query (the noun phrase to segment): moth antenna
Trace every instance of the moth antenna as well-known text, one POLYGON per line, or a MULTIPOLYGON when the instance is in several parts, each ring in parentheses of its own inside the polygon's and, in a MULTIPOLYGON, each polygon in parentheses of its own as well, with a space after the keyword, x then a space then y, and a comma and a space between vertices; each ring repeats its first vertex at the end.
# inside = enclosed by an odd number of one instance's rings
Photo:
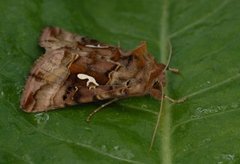
POLYGON ((178 69, 177 68, 173 68, 169 67, 170 61, 171 61, 172 53, 172 45, 170 40, 168 40, 169 48, 169 55, 168 60, 166 66, 163 71, 164 71, 168 70, 176 74, 179 74, 180 73, 178 69))
POLYGON ((161 100, 160 107, 158 115, 156 124, 154 130, 151 141, 149 148, 149 153, 151 151, 156 137, 156 135, 160 121, 162 111, 163 107, 163 97, 164 99, 163 85, 161 82, 160 84, 162 92, 161 95, 161 100))
MULTIPOLYGON (((160 121, 161 117, 161 115, 163 107, 163 100, 164 98, 163 85, 164 84, 160 83, 162 93, 161 94, 161 100, 160 107, 157 120, 154 130, 151 141, 149 149, 149 153, 151 151, 156 137, 156 135, 160 121)), ((164 69, 163 72, 167 70, 171 60, 172 54, 172 45, 170 40, 168 40, 169 48, 169 55, 168 60, 164 69)))
POLYGON ((166 66, 163 71, 165 71, 169 68, 170 60, 171 62, 172 52, 172 45, 170 40, 168 40, 169 48, 169 55, 168 60, 166 64, 166 66))
POLYGON ((121 44, 119 40, 118 43, 117 47, 120 48, 121 46, 121 44))
POLYGON ((104 104, 103 104, 99 107, 92 111, 88 116, 86 120, 87 122, 91 122, 90 121, 94 115, 105 107, 109 105, 118 100, 118 98, 115 98, 111 100, 104 104))

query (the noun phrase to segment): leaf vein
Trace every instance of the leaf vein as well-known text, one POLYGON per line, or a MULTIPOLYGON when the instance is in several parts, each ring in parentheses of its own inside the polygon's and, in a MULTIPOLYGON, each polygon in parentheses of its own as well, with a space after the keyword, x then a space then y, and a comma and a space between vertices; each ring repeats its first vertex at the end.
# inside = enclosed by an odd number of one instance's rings
MULTIPOLYGON (((117 156, 114 156, 114 155, 102 152, 95 148, 90 146, 90 145, 85 144, 81 143, 77 143, 70 140, 65 140, 67 139, 60 138, 55 135, 53 135, 44 131, 40 129, 35 127, 33 124, 29 123, 26 119, 22 118, 21 118, 24 122, 28 124, 36 131, 46 136, 62 142, 64 142, 78 146, 83 147, 98 153, 104 156, 108 156, 109 157, 117 160, 126 162, 136 164, 143 164, 142 162, 138 161, 131 160, 122 158, 117 156)), ((16 110, 16 109, 13 105, 12 103, 8 102, 11 107, 16 110)))
POLYGON ((181 98, 182 99, 188 99, 198 95, 204 93, 208 91, 224 85, 229 83, 233 81, 238 79, 239 77, 240 79, 240 73, 237 73, 237 74, 228 78, 227 79, 217 83, 214 85, 207 87, 203 89, 201 89, 190 94, 181 98))
POLYGON ((203 22, 216 13, 225 7, 231 0, 226 0, 223 2, 216 8, 212 11, 208 13, 204 16, 196 21, 192 23, 187 25, 181 29, 177 30, 179 31, 173 32, 170 36, 170 38, 173 38, 184 32, 193 27, 203 22))
POLYGON ((175 133, 174 132, 177 128, 178 127, 180 126, 188 123, 191 122, 204 119, 214 117, 225 114, 226 113, 228 113, 240 111, 240 109, 231 109, 233 110, 229 110, 221 112, 208 115, 202 116, 204 117, 194 118, 184 121, 180 122, 174 126, 173 125, 171 134, 175 133))

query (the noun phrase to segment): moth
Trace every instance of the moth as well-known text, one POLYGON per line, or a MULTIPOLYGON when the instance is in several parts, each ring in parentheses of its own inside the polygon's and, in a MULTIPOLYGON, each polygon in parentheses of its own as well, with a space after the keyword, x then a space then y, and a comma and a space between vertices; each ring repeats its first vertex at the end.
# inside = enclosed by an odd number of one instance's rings
MULTIPOLYGON (((153 56, 147 50, 147 46, 145 42, 142 43, 133 50, 129 51, 125 51, 118 47, 102 43, 96 40, 74 34, 57 27, 46 27, 43 31, 40 37, 40 46, 44 48, 45 52, 35 63, 26 82, 24 90, 22 94, 20 105, 25 112, 41 112, 65 107, 83 103, 87 103, 104 100, 110 101, 95 110, 90 114, 87 120, 89 121, 92 116, 103 107, 118 99, 134 96, 150 95, 158 100, 166 98, 174 102, 182 102, 182 100, 178 101, 165 96, 163 92, 163 88, 166 84, 165 73, 167 69, 173 72, 178 72, 178 70, 169 68, 167 64, 157 63, 153 56)), ((153 144, 159 122, 160 114, 159 114, 157 123, 154 132, 151 144, 153 144)), ((160 112, 162 107, 161 102, 160 112)))
POLYGON ((26 82, 21 101, 21 108, 26 112, 41 112, 61 108, 78 104, 98 101, 115 99, 136 96, 150 95, 158 100, 162 99, 162 89, 166 82, 165 77, 165 70, 167 66, 157 62, 147 50, 147 46, 145 42, 141 44, 132 51, 125 51, 118 47, 104 44, 96 40, 74 34, 57 27, 46 27, 43 31, 40 37, 40 46, 45 49, 45 53, 35 63, 26 82))

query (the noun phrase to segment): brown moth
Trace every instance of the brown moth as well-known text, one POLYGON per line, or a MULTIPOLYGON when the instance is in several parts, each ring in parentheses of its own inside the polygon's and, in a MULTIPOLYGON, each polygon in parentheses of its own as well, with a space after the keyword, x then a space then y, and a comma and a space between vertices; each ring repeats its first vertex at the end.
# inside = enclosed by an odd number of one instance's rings
POLYGON ((27 80, 21 99, 21 108, 26 112, 41 112, 72 105, 110 99, 134 96, 150 95, 159 100, 163 98, 162 88, 165 84, 165 71, 167 66, 156 62, 151 54, 148 53, 146 43, 142 43, 134 50, 126 52, 118 47, 104 44, 86 37, 76 35, 56 27, 48 27, 44 29, 40 38, 40 46, 46 50, 45 54, 38 59, 31 71, 30 75, 27 80))

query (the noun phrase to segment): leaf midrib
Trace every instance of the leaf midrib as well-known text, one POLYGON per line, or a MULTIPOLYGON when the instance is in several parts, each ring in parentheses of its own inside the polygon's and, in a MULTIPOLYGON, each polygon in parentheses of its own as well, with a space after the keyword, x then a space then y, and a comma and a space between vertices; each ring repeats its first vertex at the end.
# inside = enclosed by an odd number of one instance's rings
MULTIPOLYGON (((161 138, 161 141, 162 145, 160 145, 161 155, 160 153, 161 160, 163 164, 171 164, 172 162, 172 158, 171 141, 171 137, 170 139, 171 133, 171 109, 170 111, 171 106, 167 103, 166 102, 162 102, 163 104, 163 114, 160 115, 163 117, 159 118, 161 121, 161 127, 162 133, 160 134, 161 138)), ((163 0, 162 9, 161 23, 160 40, 161 46, 160 44, 161 60, 162 62, 167 63, 168 57, 168 50, 166 49, 168 42, 169 38, 168 33, 168 23, 169 9, 168 11, 169 4, 169 0, 163 0)), ((168 95, 167 85, 164 90, 164 94, 167 95, 168 95)))
MULTIPOLYGON (((198 20, 173 33, 168 35, 168 16, 169 12, 168 8, 169 2, 168 0, 163 0, 162 15, 161 20, 160 43, 161 61, 165 62, 166 63, 168 56, 167 52, 166 47, 168 43, 168 39, 173 38, 180 34, 197 25, 201 23, 219 11, 227 5, 230 1, 231 0, 226 0, 224 1, 217 7, 212 11, 206 14, 205 16, 198 20)), ((161 137, 162 144, 160 148, 161 152, 160 157, 162 158, 161 160, 163 164, 171 164, 172 162, 171 138, 171 105, 168 104, 164 102, 163 111, 164 115, 162 115, 161 128, 162 131, 160 135, 162 138, 161 137)), ((237 74, 237 75, 230 77, 225 80, 215 84, 215 85, 200 90, 183 97, 190 98, 216 88, 222 86, 235 80, 239 78, 240 74, 237 74)), ((167 85, 164 91, 165 95, 168 95, 167 85)))

